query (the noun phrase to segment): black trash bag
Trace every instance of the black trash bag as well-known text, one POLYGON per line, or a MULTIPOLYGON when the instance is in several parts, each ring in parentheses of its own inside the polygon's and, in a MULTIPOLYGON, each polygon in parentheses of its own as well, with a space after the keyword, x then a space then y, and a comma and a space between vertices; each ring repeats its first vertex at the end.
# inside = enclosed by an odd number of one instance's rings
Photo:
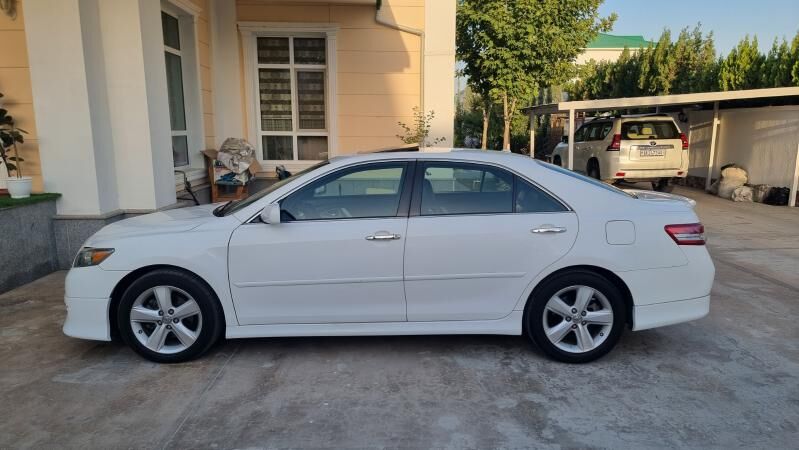
POLYGON ((790 192, 790 189, 786 187, 772 187, 764 199, 763 203, 771 205, 782 206, 788 205, 790 192))
POLYGON ((288 178, 292 176, 292 173, 287 170, 286 170, 285 166, 279 164, 276 168, 276 173, 279 180, 282 180, 288 178))

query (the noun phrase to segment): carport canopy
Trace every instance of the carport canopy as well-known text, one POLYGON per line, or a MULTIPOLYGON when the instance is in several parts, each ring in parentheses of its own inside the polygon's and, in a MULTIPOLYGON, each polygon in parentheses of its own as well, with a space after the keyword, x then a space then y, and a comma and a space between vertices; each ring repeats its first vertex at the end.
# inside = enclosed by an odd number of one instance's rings
MULTIPOLYGON (((792 105, 799 104, 799 87, 776 88, 683 94, 576 101, 569 101, 531 106, 521 109, 530 116, 530 155, 534 154, 535 129, 534 122, 536 116, 545 114, 568 113, 568 168, 573 171, 574 133, 575 114, 579 112, 600 112, 627 110, 639 110, 653 108, 658 112, 672 111, 687 107, 703 109, 712 107, 714 112, 706 184, 706 188, 710 187, 714 167, 716 148, 718 141, 719 109, 726 109, 763 106, 792 105)), ((796 202, 797 189, 799 182, 799 135, 797 135, 797 149, 794 164, 794 174, 790 193, 789 206, 794 206, 796 202)))

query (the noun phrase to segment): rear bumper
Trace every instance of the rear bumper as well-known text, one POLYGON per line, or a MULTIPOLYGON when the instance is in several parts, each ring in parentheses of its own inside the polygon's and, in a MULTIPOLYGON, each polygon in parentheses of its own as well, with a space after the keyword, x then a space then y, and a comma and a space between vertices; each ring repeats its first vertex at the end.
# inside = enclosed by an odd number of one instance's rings
POLYGON ((637 331, 685 322, 702 318, 709 313, 710 295, 692 299, 639 306, 633 307, 633 330, 637 331))
POLYGON ((633 170, 619 169, 615 172, 609 173, 609 178, 617 179, 636 180, 646 180, 664 178, 683 178, 687 177, 687 170, 683 169, 639 169, 633 170), (617 176, 618 173, 624 173, 624 176, 617 176))

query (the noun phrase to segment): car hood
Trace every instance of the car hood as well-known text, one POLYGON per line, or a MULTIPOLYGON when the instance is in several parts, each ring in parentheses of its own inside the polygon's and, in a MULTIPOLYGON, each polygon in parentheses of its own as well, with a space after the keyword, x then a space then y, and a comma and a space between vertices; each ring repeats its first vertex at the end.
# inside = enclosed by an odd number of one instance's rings
POLYGON ((89 246, 96 242, 123 237, 186 232, 194 229, 215 218, 212 211, 220 204, 209 204, 198 206, 167 210, 138 216, 118 221, 104 227, 90 238, 85 245, 89 246))
POLYGON ((633 195, 641 200, 657 202, 671 202, 678 201, 687 204, 693 209, 696 205, 696 201, 692 199, 680 195, 662 192, 633 189, 625 189, 624 191, 633 195))

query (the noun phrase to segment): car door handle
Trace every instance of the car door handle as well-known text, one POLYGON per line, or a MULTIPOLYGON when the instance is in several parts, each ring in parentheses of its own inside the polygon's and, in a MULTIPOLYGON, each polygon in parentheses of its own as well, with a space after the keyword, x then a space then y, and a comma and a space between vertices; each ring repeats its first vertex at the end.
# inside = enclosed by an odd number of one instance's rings
POLYGON ((374 234, 368 236, 364 239, 371 241, 380 240, 397 240, 401 237, 399 234, 395 234, 384 232, 378 232, 374 234))
POLYGON ((563 233, 567 231, 566 227, 560 227, 549 225, 543 225, 539 227, 531 229, 531 232, 535 234, 552 233, 563 233))

